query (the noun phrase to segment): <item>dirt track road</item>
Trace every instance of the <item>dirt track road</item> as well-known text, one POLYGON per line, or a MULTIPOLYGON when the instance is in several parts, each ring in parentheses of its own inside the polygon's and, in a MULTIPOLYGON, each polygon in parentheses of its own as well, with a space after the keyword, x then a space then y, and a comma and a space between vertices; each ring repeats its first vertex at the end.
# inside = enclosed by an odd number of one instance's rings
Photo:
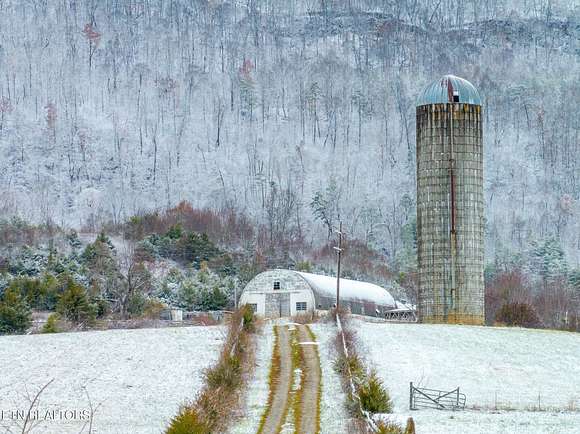
POLYGON ((298 338, 302 351, 303 370, 304 374, 302 382, 301 416, 300 421, 299 432, 304 434, 309 433, 318 433, 320 430, 320 420, 319 397, 321 382, 321 371, 317 345, 306 326, 302 325, 298 327, 298 338))
POLYGON ((275 380, 271 385, 269 404, 258 434, 278 434, 282 432, 296 432, 302 434, 316 434, 320 431, 319 426, 320 403, 319 398, 321 383, 321 371, 317 345, 306 325, 276 325, 277 337, 274 347, 271 374, 275 380))
POLYGON ((274 326, 277 333, 277 337, 274 345, 273 364, 277 362, 278 366, 270 368, 277 371, 277 380, 270 386, 275 388, 270 391, 272 398, 267 411, 265 420, 257 434, 278 434, 286 416, 288 409, 288 403, 292 381, 292 363, 290 337, 290 332, 287 326, 274 326), (274 360, 279 356, 279 360, 274 360))

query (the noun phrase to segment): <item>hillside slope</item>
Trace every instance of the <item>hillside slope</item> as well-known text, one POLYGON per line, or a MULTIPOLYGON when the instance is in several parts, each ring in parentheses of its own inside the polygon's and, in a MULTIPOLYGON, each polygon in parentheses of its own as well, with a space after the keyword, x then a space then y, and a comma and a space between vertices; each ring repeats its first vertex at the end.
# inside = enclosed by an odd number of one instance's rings
POLYGON ((578 261, 579 234, 580 150, 579 90, 580 11, 574 2, 510 0, 487 2, 390 2, 366 0, 343 2, 273 1, 151 2, 0 2, 0 154, 1 217, 17 214, 34 221, 93 227, 106 220, 118 221, 144 210, 164 208, 188 199, 195 207, 233 208, 247 212, 259 223, 269 223, 284 237, 308 234, 308 238, 323 237, 309 206, 317 192, 323 192, 331 219, 342 218, 349 234, 378 245, 393 262, 400 255, 404 227, 414 216, 414 101, 421 88, 444 73, 453 73, 470 79, 484 95, 487 247, 490 262, 497 251, 525 249, 535 238, 559 237, 573 263, 578 261))

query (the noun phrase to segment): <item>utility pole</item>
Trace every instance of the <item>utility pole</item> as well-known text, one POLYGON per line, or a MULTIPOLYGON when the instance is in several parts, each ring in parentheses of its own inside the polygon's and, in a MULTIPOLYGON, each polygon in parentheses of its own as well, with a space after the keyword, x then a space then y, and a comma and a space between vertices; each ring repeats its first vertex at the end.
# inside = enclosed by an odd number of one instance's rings
POLYGON ((336 231, 338 235, 338 247, 335 246, 334 248, 337 252, 337 275, 336 296, 336 309, 338 313, 340 305, 340 281, 341 265, 342 243, 342 222, 339 222, 339 231, 336 231))

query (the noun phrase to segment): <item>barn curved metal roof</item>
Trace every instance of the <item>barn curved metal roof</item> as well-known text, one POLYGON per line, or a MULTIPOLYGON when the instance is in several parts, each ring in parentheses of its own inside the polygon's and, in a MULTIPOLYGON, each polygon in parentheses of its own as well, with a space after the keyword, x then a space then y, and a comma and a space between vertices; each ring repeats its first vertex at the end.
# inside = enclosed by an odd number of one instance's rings
POLYGON ((433 104, 449 103, 456 102, 477 105, 482 105, 479 93, 475 86, 465 79, 452 75, 445 75, 440 79, 433 82, 426 87, 420 94, 415 105, 419 106, 433 104))
MULTIPOLYGON (((377 285, 370 283, 340 278, 340 296, 341 300, 354 301, 367 301, 386 306, 396 306, 396 302, 390 293, 385 289, 377 285)), ((336 277, 320 275, 302 272, 294 272, 299 275, 317 292, 321 295, 327 297, 336 297, 336 277)))

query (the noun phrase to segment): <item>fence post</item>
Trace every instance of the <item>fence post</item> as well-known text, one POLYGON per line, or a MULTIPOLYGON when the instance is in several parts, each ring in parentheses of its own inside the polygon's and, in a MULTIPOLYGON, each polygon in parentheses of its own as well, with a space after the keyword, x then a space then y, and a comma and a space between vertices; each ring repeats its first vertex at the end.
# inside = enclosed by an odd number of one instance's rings
POLYGON ((410 392, 409 405, 409 409, 412 410, 413 410, 413 382, 410 382, 410 392))

